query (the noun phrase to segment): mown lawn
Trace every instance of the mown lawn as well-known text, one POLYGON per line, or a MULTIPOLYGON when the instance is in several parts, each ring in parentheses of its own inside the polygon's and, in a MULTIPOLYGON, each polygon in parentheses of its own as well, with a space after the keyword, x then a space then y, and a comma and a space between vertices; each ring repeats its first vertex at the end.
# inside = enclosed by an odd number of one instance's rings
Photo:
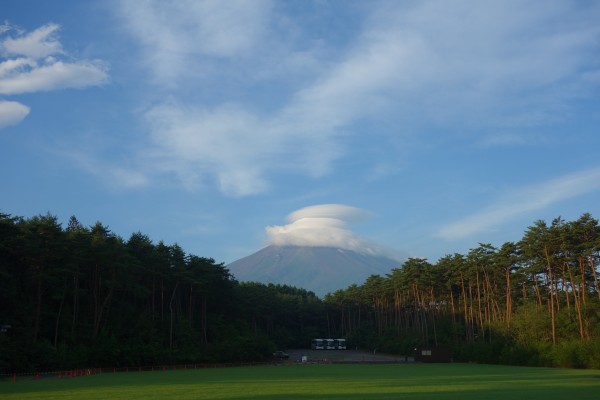
POLYGON ((42 399, 47 400, 64 399, 164 399, 175 400, 198 399, 230 399, 234 400, 255 399, 342 399, 346 400, 385 399, 429 399, 492 400, 496 399, 555 400, 595 400, 600 399, 600 371, 517 367, 468 364, 405 364, 371 365, 335 365, 308 365, 270 366, 134 372, 106 373, 74 378, 45 378, 38 380, 21 378, 14 382, 8 379, 0 382, 0 399, 42 399))

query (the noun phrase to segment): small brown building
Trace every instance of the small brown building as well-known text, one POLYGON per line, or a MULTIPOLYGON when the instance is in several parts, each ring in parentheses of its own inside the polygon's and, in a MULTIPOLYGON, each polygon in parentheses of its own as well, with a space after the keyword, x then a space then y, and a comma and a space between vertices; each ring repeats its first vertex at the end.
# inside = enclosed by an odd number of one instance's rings
POLYGON ((424 347, 416 348, 414 357, 416 362, 433 363, 443 363, 451 361, 450 349, 446 347, 436 346, 438 347, 424 347))

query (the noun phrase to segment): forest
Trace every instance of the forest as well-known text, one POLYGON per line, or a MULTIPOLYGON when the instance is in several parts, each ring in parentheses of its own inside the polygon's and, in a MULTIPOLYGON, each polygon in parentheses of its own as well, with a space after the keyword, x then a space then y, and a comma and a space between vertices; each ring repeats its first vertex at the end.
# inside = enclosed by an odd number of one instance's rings
POLYGON ((600 262, 600 226, 589 213, 576 220, 537 221, 526 229, 521 240, 500 245, 480 244, 466 254, 450 254, 434 262, 412 257, 385 276, 373 275, 366 280, 320 298, 308 290, 289 286, 237 281, 224 266, 213 259, 189 254, 176 244, 156 243, 139 231, 124 239, 100 222, 84 227, 73 215, 65 228, 51 213, 27 218, 0 213, 0 374, 91 367, 128 367, 188 363, 268 360, 276 349, 307 348, 314 337, 345 337, 352 348, 411 356, 417 346, 448 347, 454 361, 582 368, 600 368, 600 292, 598 266, 600 262))

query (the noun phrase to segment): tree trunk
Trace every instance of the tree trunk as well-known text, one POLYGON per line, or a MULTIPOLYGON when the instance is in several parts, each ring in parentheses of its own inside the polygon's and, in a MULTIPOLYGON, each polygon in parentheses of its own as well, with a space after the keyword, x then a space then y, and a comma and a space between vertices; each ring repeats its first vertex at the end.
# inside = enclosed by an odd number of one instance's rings
POLYGON ((201 314, 202 328, 202 332, 201 343, 206 344, 208 343, 207 332, 207 303, 206 296, 203 296, 202 299, 201 314))
POLYGON ((476 271, 476 275, 477 295, 478 311, 479 331, 483 333, 484 333, 483 328, 483 316, 482 312, 481 293, 479 275, 478 271, 476 271))
POLYGON ((512 313, 512 295, 511 284, 510 271, 510 267, 507 267, 505 272, 506 286, 506 295, 505 310, 506 314, 505 319, 508 328, 510 328, 512 313))
POLYGON ((577 316, 579 329, 580 339, 584 339, 585 337, 584 328, 581 309, 581 304, 579 299, 578 290, 573 280, 573 276, 571 271, 569 268, 569 275, 571 283, 571 287, 574 293, 575 307, 577 312, 577 316))
MULTIPOLYGON (((108 287, 108 292, 100 304, 100 299, 101 283, 99 278, 98 280, 98 272, 96 281, 97 287, 95 295, 94 323, 93 328, 93 339, 95 340, 98 336, 100 329, 102 321, 106 314, 113 294, 116 277, 116 270, 113 265, 111 276, 112 280, 108 287)), ((96 271, 98 271, 98 265, 96 266, 96 271)))
POLYGON ((36 344, 39 333, 41 315, 42 305, 42 295, 43 291, 42 278, 42 273, 44 267, 40 266, 36 275, 37 280, 36 297, 36 308, 34 324, 33 333, 33 343, 36 344))
POLYGON ((169 349, 172 350, 173 346, 173 332, 174 316, 173 303, 178 286, 178 282, 177 281, 174 287, 169 305, 170 315, 170 324, 169 345, 169 349))
POLYGON ((542 308, 542 302, 541 295, 539 287, 538 279, 537 278, 537 274, 533 273, 534 287, 534 293, 535 291, 538 306, 538 310, 541 310, 542 308))
POLYGON ((460 274, 461 284, 461 288, 463 296, 464 320, 465 318, 465 327, 467 338, 467 342, 471 342, 472 340, 472 331, 471 329, 471 334, 469 334, 469 320, 467 308, 467 295, 465 287, 464 280, 462 272, 460 274))
POLYGON ((64 291, 63 293, 57 314, 55 325, 54 344, 54 348, 57 348, 58 339, 58 335, 60 323, 60 319, 62 311, 65 298, 64 291))
POLYGON ((555 290, 556 288, 552 265, 550 261, 549 254, 548 250, 546 246, 544 246, 544 251, 546 259, 548 271, 549 284, 550 296, 550 304, 552 327, 552 341, 555 346, 556 343, 556 319, 554 302, 555 298, 555 290))
POLYGON ((79 282, 78 278, 77 273, 77 271, 73 277, 74 284, 73 299, 73 304, 71 330, 71 340, 75 340, 75 328, 77 319, 79 298, 78 300, 79 294, 78 296, 79 288, 79 282))
POLYGON ((189 298, 188 303, 188 318, 190 323, 190 327, 193 327, 193 285, 190 284, 189 298))
POLYGON ((581 291, 580 289, 581 295, 582 305, 585 307, 587 304, 586 294, 587 290, 586 289, 585 268, 585 261, 583 257, 579 256, 578 258, 581 276, 581 291))
POLYGON ((595 289, 599 299, 600 299, 600 288, 597 274, 596 269, 594 256, 590 254, 589 259, 589 264, 593 274, 595 285, 595 289))

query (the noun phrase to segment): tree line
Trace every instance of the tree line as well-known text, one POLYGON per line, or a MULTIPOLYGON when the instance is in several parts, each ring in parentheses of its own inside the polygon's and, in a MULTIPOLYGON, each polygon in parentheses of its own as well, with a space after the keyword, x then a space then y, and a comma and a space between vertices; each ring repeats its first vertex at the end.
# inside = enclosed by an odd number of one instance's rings
POLYGON ((483 244, 465 254, 446 255, 435 263, 413 257, 385 276, 373 275, 364 282, 319 298, 312 292, 289 286, 236 281, 224 265, 212 259, 185 253, 178 244, 155 243, 140 231, 123 240, 100 222, 86 228, 73 216, 65 228, 50 214, 24 218, 0 213, 0 373, 106 366, 143 366, 164 364, 264 360, 276 349, 307 348, 314 337, 346 337, 350 347, 412 356, 416 347, 448 347, 456 361, 600 368, 600 295, 598 269, 600 261, 600 226, 589 213, 570 223, 558 217, 549 224, 539 220, 529 227, 520 241, 506 243, 499 247, 483 244))
POLYGON ((177 244, 153 243, 149 237, 137 231, 125 241, 100 222, 86 228, 73 216, 64 229, 55 217, 49 214, 26 218, 0 214, 0 372, 4 373, 104 366, 141 366, 193 362, 263 360, 278 348, 304 346, 321 333, 323 302, 311 292, 289 286, 237 282, 225 267, 212 259, 185 253, 177 244))
POLYGON ((557 217, 550 224, 539 220, 528 228, 520 241, 503 243, 499 248, 484 243, 465 254, 446 255, 433 264, 425 259, 412 258, 386 276, 371 276, 361 286, 355 285, 325 296, 328 324, 340 335, 345 335, 361 346, 377 347, 385 351, 409 354, 418 346, 443 346, 451 348, 456 360, 509 364, 600 368, 600 292, 598 267, 600 262, 600 229, 597 221, 589 214, 583 214, 579 219, 569 222, 557 217))

